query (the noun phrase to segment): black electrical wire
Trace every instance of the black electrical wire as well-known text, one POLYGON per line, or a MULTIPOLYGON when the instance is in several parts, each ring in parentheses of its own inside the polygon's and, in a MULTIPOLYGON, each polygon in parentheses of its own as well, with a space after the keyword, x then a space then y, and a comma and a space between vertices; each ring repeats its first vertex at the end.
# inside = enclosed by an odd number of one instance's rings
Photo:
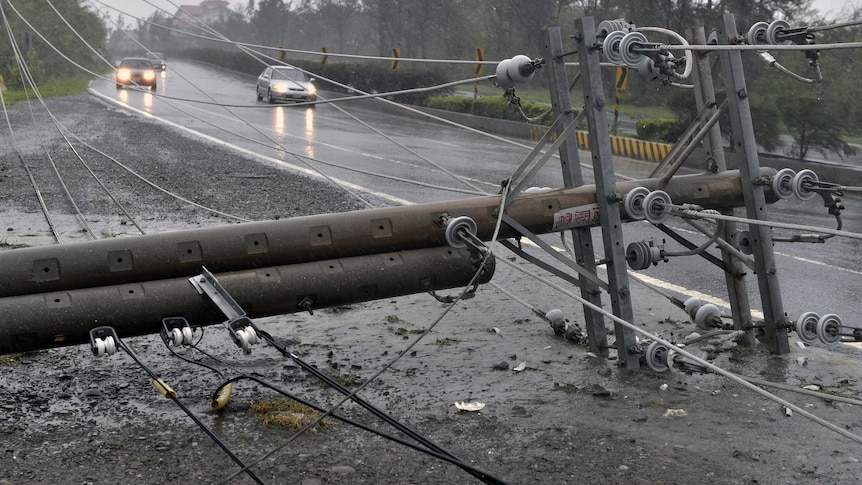
MULTIPOLYGON (((486 479, 488 474, 474 466, 464 462, 439 446, 389 416, 357 396, 354 395, 350 398, 406 435, 425 446, 420 446, 335 413, 328 413, 336 419, 415 450, 450 463, 459 467, 487 483, 506 483, 496 478, 486 479)), ((228 384, 245 379, 251 380, 267 387, 285 396, 320 412, 327 412, 323 408, 290 393, 260 378, 249 375, 241 375, 233 378, 227 379, 224 373, 212 366, 181 355, 174 350, 166 339, 164 334, 160 334, 161 340, 172 354, 183 361, 209 369, 220 376, 226 382, 213 394, 216 395, 228 384)), ((282 347, 275 343, 271 335, 259 330, 260 335, 284 355, 290 358, 302 368, 344 394, 350 396, 350 391, 282 347)), ((187 345, 214 360, 219 361, 195 345, 187 345)), ((136 362, 143 366, 134 356, 136 362)), ((151 374, 154 379, 159 379, 151 374)))
MULTIPOLYGON (((326 412, 326 409, 301 398, 261 378, 245 374, 228 379, 224 373, 214 367, 199 361, 194 360, 179 354, 173 349, 162 333, 160 335, 165 345, 174 356, 188 363, 204 367, 219 375, 225 382, 214 392, 215 397, 226 385, 243 380, 249 380, 253 381, 319 412, 326 412)), ((438 452, 386 433, 370 426, 335 413, 328 414, 338 420, 412 449, 426 454, 430 456, 450 463, 459 466, 463 469, 470 470, 480 474, 485 473, 475 467, 460 460, 448 454, 438 452)), ((215 360, 216 359, 194 345, 188 345, 192 348, 215 360)))
MULTIPOLYGON (((421 446, 393 435, 389 434, 365 424, 336 413, 329 413, 328 415, 342 422, 359 428, 396 443, 458 466, 466 470, 473 470, 477 473, 484 474, 481 470, 469 464, 463 462, 447 454, 440 453, 421 446)), ((222 388, 227 385, 245 379, 253 381, 319 412, 326 413, 326 409, 303 399, 263 379, 249 375, 241 375, 227 380, 213 395, 218 395, 222 388)))
POLYGON ((431 450, 450 458, 452 463, 466 471, 484 483, 505 485, 504 481, 465 463, 435 443, 406 426, 365 400, 356 395, 333 379, 306 362, 296 355, 277 343, 271 335, 264 331, 258 330, 259 335, 283 355, 289 358, 301 368, 358 404, 377 417, 391 425, 404 434, 417 441, 431 450))
MULTIPOLYGON (((160 333, 161 339, 170 353, 176 357, 186 362, 206 368, 217 374, 222 380, 228 380, 224 373, 212 366, 177 353, 172 347, 166 338, 164 334, 160 333)), ((220 360, 210 355, 203 350, 197 347, 197 344, 204 338, 202 333, 197 343, 188 345, 188 347, 193 348, 205 356, 220 363, 220 360)))
MULTIPOLYGON (((164 394, 181 408, 186 414, 191 419, 236 463, 241 467, 243 471, 258 484, 264 485, 265 483, 249 468, 245 465, 241 459, 237 456, 202 422, 181 402, 174 392, 167 392, 164 394)), ((165 382, 157 375, 138 359, 136 355, 119 337, 115 337, 117 341, 117 345, 122 349, 156 382, 165 382)))

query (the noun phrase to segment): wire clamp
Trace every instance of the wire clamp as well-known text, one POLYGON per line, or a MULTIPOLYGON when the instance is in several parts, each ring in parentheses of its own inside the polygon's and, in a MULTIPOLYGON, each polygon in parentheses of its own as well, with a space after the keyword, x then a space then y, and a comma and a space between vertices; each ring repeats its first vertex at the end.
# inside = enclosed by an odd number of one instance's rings
POLYGON ((90 339, 90 346, 94 356, 100 357, 113 355, 117 352, 119 339, 114 329, 108 326, 92 328, 89 333, 90 339))
POLYGON ((193 344, 193 330, 185 317, 168 317, 162 319, 162 326, 160 332, 163 341, 174 346, 187 346, 193 344))

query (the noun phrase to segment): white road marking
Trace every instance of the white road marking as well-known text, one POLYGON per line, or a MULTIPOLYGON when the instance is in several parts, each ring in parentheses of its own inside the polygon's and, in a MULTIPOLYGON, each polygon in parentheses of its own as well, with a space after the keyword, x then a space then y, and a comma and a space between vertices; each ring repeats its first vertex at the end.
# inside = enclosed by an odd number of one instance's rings
MULTIPOLYGON (((310 169, 291 164, 273 157, 265 156, 253 151, 225 141, 170 121, 130 106, 98 92, 91 88, 87 90, 92 94, 121 107, 138 113, 148 118, 154 119, 174 128, 184 131, 205 140, 243 154, 247 156, 275 164, 301 174, 320 179, 325 179, 321 174, 310 169)), ((365 192, 401 205, 413 205, 413 202, 336 178, 330 177, 332 181, 354 190, 365 192)))

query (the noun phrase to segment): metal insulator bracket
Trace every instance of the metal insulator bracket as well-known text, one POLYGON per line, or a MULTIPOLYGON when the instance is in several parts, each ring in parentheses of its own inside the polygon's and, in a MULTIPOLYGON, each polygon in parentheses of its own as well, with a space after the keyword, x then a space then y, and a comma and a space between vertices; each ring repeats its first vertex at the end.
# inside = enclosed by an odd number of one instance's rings
POLYGON ((209 297, 228 319, 227 325, 232 341, 246 353, 250 353, 250 346, 259 342, 258 334, 260 333, 252 320, 246 316, 246 312, 241 307, 218 281, 213 274, 203 267, 201 275, 188 279, 196 289, 198 293, 209 297))

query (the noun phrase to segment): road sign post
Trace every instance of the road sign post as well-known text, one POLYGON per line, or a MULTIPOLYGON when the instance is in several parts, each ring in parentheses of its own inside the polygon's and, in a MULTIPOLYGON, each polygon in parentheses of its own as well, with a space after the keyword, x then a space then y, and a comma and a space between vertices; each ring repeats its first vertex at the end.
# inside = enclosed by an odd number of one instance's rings
POLYGON ((393 59, 391 62, 391 69, 394 70, 399 70, 400 68, 400 61, 398 60, 400 57, 400 48, 395 47, 391 51, 391 56, 393 59))

